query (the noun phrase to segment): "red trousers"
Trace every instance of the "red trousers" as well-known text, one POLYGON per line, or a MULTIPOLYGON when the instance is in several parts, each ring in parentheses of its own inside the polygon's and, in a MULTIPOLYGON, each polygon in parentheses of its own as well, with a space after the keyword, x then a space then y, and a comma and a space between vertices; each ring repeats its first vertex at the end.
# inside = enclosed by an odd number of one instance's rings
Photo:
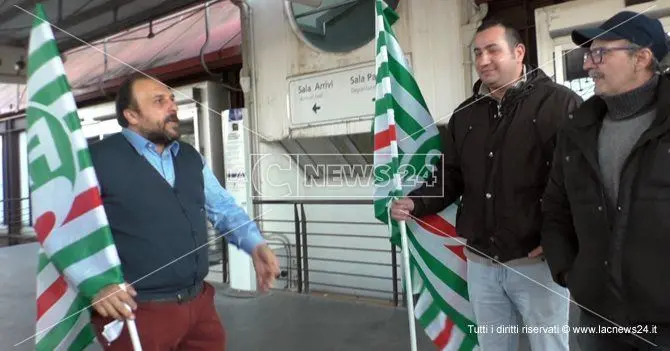
MULTIPOLYGON (((205 282, 203 290, 197 298, 187 302, 137 302, 138 307, 135 313, 135 320, 143 351, 168 351, 175 350, 194 351, 199 350, 224 351, 226 338, 224 330, 214 304, 214 287, 205 282)), ((127 351, 133 349, 127 328, 125 325, 122 334, 114 341, 109 346, 101 333, 105 325, 114 320, 110 318, 104 318, 93 311, 91 318, 92 323, 95 327, 98 340, 105 350, 112 351, 122 350, 127 351)))

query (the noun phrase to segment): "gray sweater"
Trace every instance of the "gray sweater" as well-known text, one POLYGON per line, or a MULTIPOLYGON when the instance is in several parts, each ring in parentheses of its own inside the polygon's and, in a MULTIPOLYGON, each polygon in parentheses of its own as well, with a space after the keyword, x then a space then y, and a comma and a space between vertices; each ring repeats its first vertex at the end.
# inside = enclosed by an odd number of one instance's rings
POLYGON ((608 109, 603 121, 598 140, 598 159, 601 174, 607 196, 612 206, 616 206, 618 198, 620 175, 625 162, 635 144, 643 133, 649 128, 655 117, 654 101, 659 76, 655 75, 649 82, 634 90, 619 95, 603 97, 608 109))

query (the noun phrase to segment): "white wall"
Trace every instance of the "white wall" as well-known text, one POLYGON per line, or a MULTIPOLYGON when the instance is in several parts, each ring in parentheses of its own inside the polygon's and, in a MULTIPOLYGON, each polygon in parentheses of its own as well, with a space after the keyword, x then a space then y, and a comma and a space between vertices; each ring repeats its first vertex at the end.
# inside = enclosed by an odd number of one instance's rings
MULTIPOLYGON (((364 63, 374 63, 375 53, 374 40, 358 50, 345 54, 319 53, 300 41, 291 28, 284 10, 283 0, 250 0, 253 13, 253 30, 254 36, 251 40, 256 57, 255 78, 257 88, 259 121, 258 132, 269 140, 277 140, 290 135, 287 113, 287 79, 291 77, 364 63)), ((465 78, 461 34, 461 25, 465 23, 465 12, 461 0, 431 0, 413 1, 401 0, 397 10, 401 18, 393 27, 403 50, 410 56, 415 75, 430 109, 435 119, 445 118, 438 123, 445 123, 452 111, 465 97, 465 78)), ((371 122, 315 129, 318 135, 369 132, 371 122)))

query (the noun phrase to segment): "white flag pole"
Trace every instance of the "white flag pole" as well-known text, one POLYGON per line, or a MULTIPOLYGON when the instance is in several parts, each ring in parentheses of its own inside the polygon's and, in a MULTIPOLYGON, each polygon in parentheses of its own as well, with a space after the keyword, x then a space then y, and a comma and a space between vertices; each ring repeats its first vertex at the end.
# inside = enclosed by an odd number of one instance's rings
POLYGON ((126 321, 129 334, 132 342, 133 348, 134 351, 142 351, 142 347, 140 341, 136 326, 135 321, 130 319, 126 321))
MULTIPOLYGON (((409 256, 408 241, 405 221, 399 221, 400 232, 401 236, 401 245, 405 282, 405 292, 408 311, 408 320, 410 332, 411 351, 417 351, 416 332, 415 323, 411 273, 409 256)), ((377 27, 376 41, 378 41, 380 35, 387 36, 383 21, 383 14, 376 10, 376 29, 377 27)), ((389 128, 395 128, 395 110, 389 105, 386 112, 389 123, 389 128)), ((398 160, 399 154, 395 131, 393 133, 393 139, 390 144, 392 156, 398 160)), ((382 92, 385 94, 392 94, 391 79, 384 79, 380 82, 383 86, 382 92)), ((402 184, 399 170, 395 170, 394 179, 395 191, 402 191, 402 184)), ((381 54, 383 62, 388 62, 388 51, 384 50, 381 54)), ((387 224, 392 225, 390 217, 387 224)), ((376 0, 376 4, 380 4, 380 0, 376 0)), ((382 9, 385 3, 381 1, 382 9)), ((379 5, 375 7, 379 10, 379 5)))
MULTIPOLYGON (((126 319, 126 323, 131 341, 133 346, 133 350, 136 351, 142 351, 142 347, 140 341, 136 325, 135 320, 131 319, 126 319)), ((126 284, 121 284, 120 286, 125 292, 126 290, 126 284)), ((126 303, 126 307, 130 310, 132 309, 126 303)))
MULTIPOLYGON (((408 240, 405 221, 398 221, 401 237, 401 247, 403 263, 405 287, 405 291, 408 313, 408 320, 410 332, 411 351, 417 351, 416 333, 414 311, 414 307, 412 287, 412 281, 409 256, 408 240)), ((401 176, 398 169, 396 170, 393 178, 396 191, 402 192, 402 185, 401 176)), ((391 143, 391 152, 394 158, 399 159, 399 155, 397 142, 394 139, 391 143)), ((394 121, 390 125, 395 129, 395 114, 393 109, 388 109, 387 113, 390 121, 394 121)), ((386 86, 387 91, 392 91, 390 86, 386 86)), ((390 84, 388 80, 384 80, 386 84, 390 84)), ((389 220, 389 226, 391 223, 389 220)))
POLYGON ((411 273, 409 257, 408 241, 405 221, 400 221, 399 224, 401 237, 401 241, 405 281, 405 286, 408 314, 408 318, 410 333, 411 351, 417 351, 416 332, 415 323, 414 308, 411 273))
MULTIPOLYGON (((408 240, 406 227, 406 223, 404 220, 398 222, 401 236, 401 247, 403 262, 405 289, 405 294, 408 312, 408 321, 410 332, 411 351, 416 351, 417 347, 415 321, 412 282, 409 255, 408 240)), ((394 175, 395 189, 402 191, 402 186, 400 174, 397 170, 394 175)), ((395 157, 398 157, 398 150, 397 143, 393 142, 391 144, 392 152, 395 157)))

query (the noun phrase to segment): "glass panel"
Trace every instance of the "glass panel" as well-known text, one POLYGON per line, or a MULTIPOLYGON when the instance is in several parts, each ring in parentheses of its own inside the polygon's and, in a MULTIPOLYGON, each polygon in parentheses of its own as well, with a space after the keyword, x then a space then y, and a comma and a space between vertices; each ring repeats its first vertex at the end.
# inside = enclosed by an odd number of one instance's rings
POLYGON ((588 72, 583 69, 584 61, 584 56, 587 51, 585 48, 578 48, 571 50, 563 50, 563 57, 564 75, 565 79, 570 81, 582 78, 588 78, 588 72))
POLYGON ((566 79, 561 83, 574 91, 581 96, 583 100, 587 100, 594 95, 594 91, 595 85, 592 79, 588 76, 588 72, 583 70, 583 61, 584 49, 574 49, 570 50, 563 50, 563 75, 566 79))
MULTIPOLYGON (((348 52, 363 46, 375 38, 375 2, 371 0, 323 0, 319 1, 289 0, 289 16, 293 22, 295 30, 299 32, 298 36, 319 49, 330 52, 348 52)), ((390 7, 396 8, 399 0, 386 0, 390 7)))
POLYGON ((180 140, 187 143, 191 145, 195 148, 197 148, 195 129, 193 119, 189 120, 184 120, 180 121, 180 126, 181 136, 180 140))
POLYGON ((584 101, 588 99, 594 95, 595 84, 591 78, 579 78, 581 79, 576 79, 569 81, 562 82, 563 84, 571 89, 581 96, 584 101))

